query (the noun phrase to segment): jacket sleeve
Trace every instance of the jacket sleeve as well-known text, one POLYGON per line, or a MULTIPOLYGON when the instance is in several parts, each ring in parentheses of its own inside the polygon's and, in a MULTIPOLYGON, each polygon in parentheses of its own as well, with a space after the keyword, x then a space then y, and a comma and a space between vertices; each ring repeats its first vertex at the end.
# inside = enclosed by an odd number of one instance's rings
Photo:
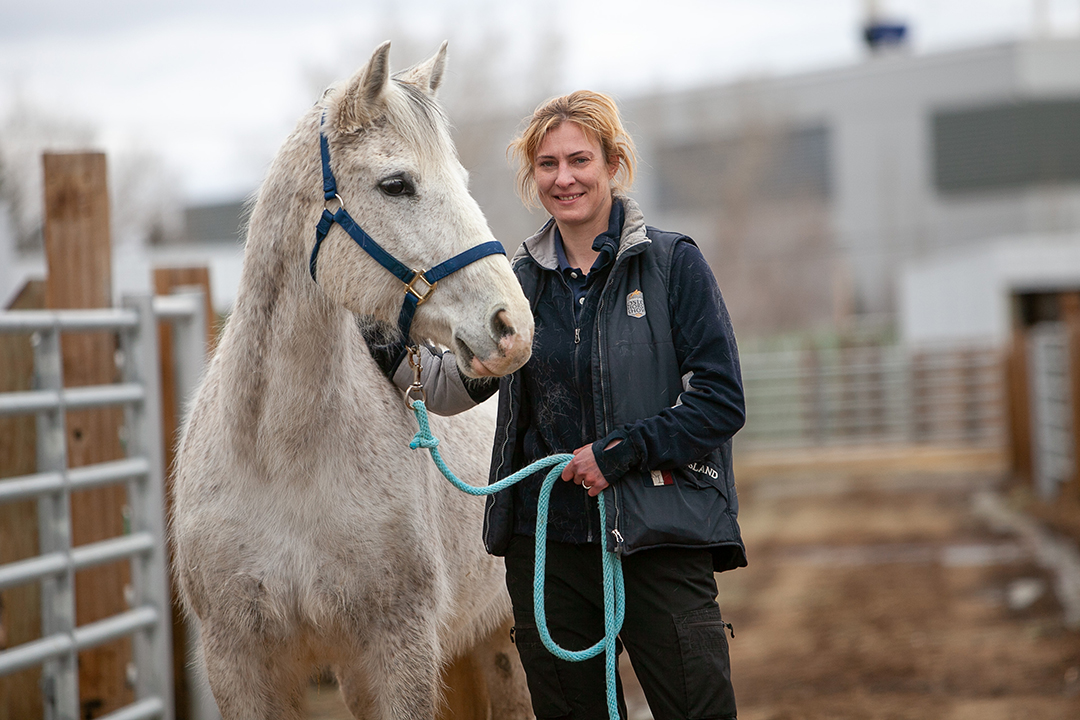
MULTIPOLYGON (((462 376, 458 370, 456 357, 451 351, 441 351, 432 346, 422 344, 419 348, 421 359, 421 381, 425 389, 427 407, 430 412, 440 415, 452 415, 468 410, 493 395, 498 389, 498 379, 473 379, 462 376)), ((377 364, 386 376, 403 392, 410 387, 414 379, 414 371, 407 361, 406 343, 400 339, 387 341, 377 327, 361 325, 361 331, 377 364)))
POLYGON ((739 358, 732 325, 716 280, 700 251, 691 241, 681 241, 674 248, 669 283, 669 307, 674 344, 684 388, 674 406, 654 416, 621 426, 592 445, 597 464, 609 482, 617 479, 631 468, 672 469, 699 460, 728 441, 745 423, 745 410, 739 358), (622 441, 608 450, 603 449, 616 440, 622 441))
MULTIPOLYGON (((468 410, 493 395, 498 389, 498 378, 474 379, 463 377, 459 371, 456 356, 450 351, 441 351, 431 346, 421 345, 419 349, 421 358, 421 382, 424 386, 428 410, 438 415, 452 415, 468 410)), ((394 384, 403 391, 410 387, 414 379, 414 371, 408 362, 400 362, 392 377, 394 384)))

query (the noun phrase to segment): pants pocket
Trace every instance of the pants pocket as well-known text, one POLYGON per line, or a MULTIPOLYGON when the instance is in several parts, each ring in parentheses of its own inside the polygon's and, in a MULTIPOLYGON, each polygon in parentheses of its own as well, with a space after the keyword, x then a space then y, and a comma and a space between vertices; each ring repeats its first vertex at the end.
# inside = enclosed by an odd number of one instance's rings
POLYGON ((711 603, 708 607, 674 616, 681 654, 689 720, 713 720, 736 717, 736 706, 734 692, 731 684, 729 652, 724 623, 718 606, 711 603))
POLYGON ((515 642, 525 672, 534 712, 538 720, 564 717, 570 714, 571 708, 567 701, 557 672, 555 656, 543 645, 535 624, 516 623, 514 634, 515 642))

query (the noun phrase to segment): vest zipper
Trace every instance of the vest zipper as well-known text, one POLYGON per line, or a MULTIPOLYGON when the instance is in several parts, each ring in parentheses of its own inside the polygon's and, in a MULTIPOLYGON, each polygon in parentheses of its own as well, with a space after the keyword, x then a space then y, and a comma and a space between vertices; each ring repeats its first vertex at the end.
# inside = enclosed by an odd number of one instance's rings
MULTIPOLYGON (((602 405, 603 432, 601 437, 606 436, 609 432, 610 419, 607 412, 606 399, 607 395, 604 371, 604 347, 603 336, 604 318, 603 314, 605 297, 612 284, 617 270, 624 259, 625 250, 616 253, 601 292, 596 313, 596 349, 599 366, 599 376, 601 388, 600 396, 602 405)), ((616 485, 609 485, 615 506, 612 534, 615 540, 615 551, 620 557, 623 553, 624 539, 619 530, 620 525, 621 507, 620 496, 616 485)), ((606 548, 606 542, 601 544, 606 548)), ((606 518, 603 521, 606 526, 606 518)))
MULTIPOLYGON (((570 294, 571 302, 571 312, 574 316, 575 323, 574 332, 573 370, 575 384, 580 374, 580 362, 578 345, 580 345, 580 327, 575 324, 581 321, 578 312, 574 291, 564 277, 560 273, 560 277, 570 294)), ((588 494, 586 493, 582 495, 585 517, 589 516, 590 507, 588 494)), ((587 524, 587 542, 592 543, 593 537, 591 523, 587 524)), ((586 427, 584 412, 583 413, 581 428, 586 427)), ((601 535, 603 530, 601 526, 601 535)))
MULTIPOLYGON (((499 453, 500 460, 495 472, 495 477, 496 481, 500 480, 499 474, 502 469, 505 456, 505 452, 506 444, 509 438, 509 428, 514 427, 514 409, 513 392, 514 374, 511 374, 507 387, 507 392, 510 397, 508 403, 509 409, 506 430, 504 434, 502 447, 499 453)), ((485 526, 490 528, 490 516, 491 512, 494 507, 494 502, 486 503, 485 512, 485 526)), ((487 546, 488 542, 487 537, 485 532, 484 542, 485 548, 490 550, 487 546)), ((514 522, 511 517, 511 524, 514 522)))
MULTIPOLYGON (((600 296, 596 315, 597 341, 597 352, 601 390, 600 395, 602 408, 603 428, 602 438, 610 432, 606 401, 607 397, 604 369, 603 317, 604 301, 608 285, 616 268, 613 266, 600 296)), ((621 556, 623 549, 623 537, 619 531, 620 521, 620 503, 617 485, 609 485, 615 507, 612 534, 615 540, 615 553, 621 556)))

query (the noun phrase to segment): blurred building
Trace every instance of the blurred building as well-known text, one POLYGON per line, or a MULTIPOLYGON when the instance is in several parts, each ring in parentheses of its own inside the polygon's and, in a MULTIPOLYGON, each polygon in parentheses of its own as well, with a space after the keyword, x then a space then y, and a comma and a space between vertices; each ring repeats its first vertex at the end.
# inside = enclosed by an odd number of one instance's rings
MULTIPOLYGON (((1000 253, 1004 237, 1022 254, 1025 246, 1063 245, 1064 250, 1042 252, 1058 275, 1069 272, 1052 258, 1077 259, 1075 233, 1080 232, 1080 39, 1045 39, 1020 41, 924 56, 895 52, 875 54, 859 65, 781 78, 772 78, 641 98, 624 103, 642 151, 642 176, 637 192, 652 222, 691 232, 711 260, 743 335, 843 324, 861 317, 897 320, 902 272, 910 263, 955 265, 958 257, 1000 253)), ((949 310, 912 304, 911 309, 926 312, 949 310)), ((935 276, 948 285, 951 281, 944 269, 935 276)), ((931 289, 908 282, 909 292, 931 289)))
MULTIPOLYGON (((618 98, 639 150, 639 174, 634 193, 652 224, 689 233, 703 249, 719 279, 737 328, 743 337, 866 324, 899 328, 916 342, 976 333, 999 339, 1007 333, 1006 295, 1015 275, 1033 287, 1080 274, 1075 262, 1080 234, 1080 38, 1024 40, 929 55, 913 55, 902 47, 872 53, 860 64, 796 75, 754 79, 695 89, 618 98)), ((470 186, 494 232, 510 252, 545 220, 543 212, 525 210, 517 198, 505 148, 532 107, 493 116, 480 106, 452 112, 459 152, 470 173, 470 186)), ((214 298, 223 309, 232 303, 240 265, 237 243, 242 225, 242 202, 187 208, 183 244, 155 244, 143 262, 184 262, 204 259, 214 265, 214 298)))

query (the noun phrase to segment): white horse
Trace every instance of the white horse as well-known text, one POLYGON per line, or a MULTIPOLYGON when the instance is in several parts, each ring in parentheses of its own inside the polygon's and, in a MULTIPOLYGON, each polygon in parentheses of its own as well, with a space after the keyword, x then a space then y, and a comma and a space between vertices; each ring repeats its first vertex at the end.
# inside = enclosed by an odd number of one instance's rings
MULTIPOLYGON (((358 718, 429 720, 440 710, 440 670, 467 652, 485 670, 493 717, 531 718, 524 678, 506 632, 510 611, 501 562, 485 553, 481 541, 483 500, 464 495, 439 475, 427 453, 407 448, 417 426, 401 395, 379 371, 358 329, 358 315, 396 323, 404 287, 335 225, 320 248, 316 283, 309 274, 309 257, 324 204, 318 138, 325 133, 341 200, 350 213, 386 250, 411 268, 427 268, 493 237, 467 186, 444 117, 433 98, 444 69, 445 44, 432 59, 391 78, 386 42, 351 80, 328 90, 285 142, 261 187, 250 223, 237 302, 182 433, 172 523, 175 574, 186 606, 197 621, 209 684, 225 718, 301 718, 305 684, 317 668, 333 667, 349 709, 358 718)), ((466 376, 507 374, 529 359, 533 326, 531 311, 504 255, 484 257, 441 281, 415 315, 412 334, 458 350, 466 376)), ((477 485, 485 484, 493 430, 490 413, 432 420, 455 472, 477 485)))

